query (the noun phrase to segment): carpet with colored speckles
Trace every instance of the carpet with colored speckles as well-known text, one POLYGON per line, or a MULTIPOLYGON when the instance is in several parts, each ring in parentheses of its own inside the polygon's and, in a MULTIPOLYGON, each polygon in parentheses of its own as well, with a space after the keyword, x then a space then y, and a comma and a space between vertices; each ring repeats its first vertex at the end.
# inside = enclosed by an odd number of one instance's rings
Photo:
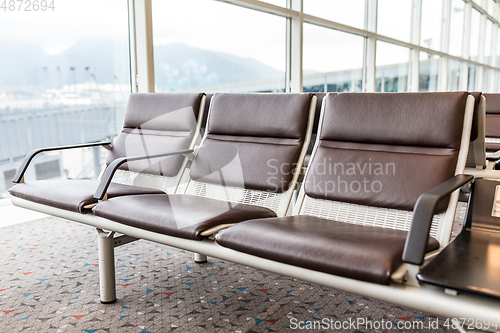
POLYGON ((355 295, 221 260, 210 258, 207 264, 195 265, 192 253, 143 240, 136 241, 115 249, 117 294, 117 303, 105 305, 99 302, 97 235, 94 228, 52 217, 0 229, 0 332, 172 332, 264 332, 319 331, 319 324, 340 322, 362 318, 374 322, 391 322, 392 329, 368 329, 361 327, 329 330, 333 332, 411 331, 397 325, 402 321, 422 322, 427 326, 430 321, 439 320, 439 329, 425 329, 421 332, 445 332, 443 319, 412 310, 379 302, 355 295))

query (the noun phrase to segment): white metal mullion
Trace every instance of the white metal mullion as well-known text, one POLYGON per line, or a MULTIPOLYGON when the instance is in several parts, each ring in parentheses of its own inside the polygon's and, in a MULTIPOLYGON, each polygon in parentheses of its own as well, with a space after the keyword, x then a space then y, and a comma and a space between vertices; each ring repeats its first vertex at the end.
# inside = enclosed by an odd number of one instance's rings
POLYGON ((242 7, 251 9, 276 15, 286 17, 298 17, 299 13, 292 4, 292 7, 288 8, 283 7, 271 4, 266 2, 255 0, 215 0, 218 1, 235 5, 242 7))
POLYGON ((137 71, 137 62, 136 51, 137 47, 136 44, 135 21, 135 17, 134 0, 128 0, 129 36, 129 43, 130 65, 130 75, 132 88, 131 92, 138 92, 137 71))
MULTIPOLYGON (((292 20, 289 16, 286 20, 286 60, 285 83, 285 92, 291 92, 291 75, 292 57, 291 46, 292 48, 291 35, 291 26, 292 20)), ((287 8, 291 8, 291 1, 293 0, 287 0, 287 8)))
MULTIPOLYGON (((309 14, 302 14, 304 22, 327 28, 330 28, 349 33, 354 34, 361 36, 368 36, 373 35, 373 32, 353 27, 340 23, 332 21, 322 18, 313 16, 309 14)), ((368 0, 369 3, 372 0, 368 0)))
POLYGON ((133 19, 131 21, 132 25, 130 29, 132 33, 130 35, 134 37, 133 50, 131 42, 131 56, 134 60, 133 64, 135 72, 133 76, 135 92, 155 92, 154 67, 154 55, 153 42, 152 19, 152 9, 151 0, 129 0, 131 4, 129 8, 132 10, 133 19))
POLYGON ((460 77, 459 84, 459 90, 468 90, 468 78, 469 56, 469 52, 471 23, 472 5, 472 1, 468 0, 465 4, 464 23, 463 25, 464 29, 463 33, 462 52, 461 57, 467 60, 461 63, 460 77))
MULTIPOLYGON (((497 57, 500 56, 497 52, 498 41, 499 35, 499 26, 496 25, 498 24, 494 24, 492 35, 491 48, 491 56, 492 60, 491 61, 490 66, 496 67, 497 65, 497 57)), ((500 76, 500 75, 497 74, 499 70, 492 70, 491 81, 490 79, 491 87, 490 92, 498 92, 500 87, 499 84, 497 77, 500 76)), ((497 8, 496 4, 494 8, 497 8)))
MULTIPOLYGON (((486 28, 487 18, 484 12, 481 16, 480 22, 479 39, 478 62, 484 64, 485 62, 485 51, 486 39, 485 41, 486 33, 486 28)), ((476 83, 475 90, 480 91, 484 89, 483 85, 484 75, 484 66, 478 66, 476 72, 476 83)))
POLYGON ((371 33, 366 37, 365 48, 365 79, 364 90, 367 92, 374 92, 376 89, 376 55, 377 33, 378 0, 367 0, 366 10, 367 12, 367 18, 366 27, 371 33))
POLYGON ((298 12, 299 15, 290 18, 289 31, 289 60, 290 64, 289 71, 289 92, 295 93, 299 93, 303 91, 303 74, 302 70, 303 66, 303 22, 304 24, 303 15, 303 0, 291 0, 291 8, 294 12, 298 12))
MULTIPOLYGON (((441 27, 441 40, 440 51, 445 54, 449 54, 450 33, 451 27, 451 20, 452 0, 443 0, 443 6, 442 11, 443 19, 441 27)), ((447 91, 448 87, 448 77, 449 57, 445 56, 441 56, 439 62, 438 89, 438 91, 447 91)))
MULTIPOLYGON (((419 92, 419 54, 420 50, 419 47, 412 47, 409 49, 410 55, 409 67, 408 84, 408 91, 413 92, 419 92)), ((414 45, 420 45, 420 32, 422 4, 422 0, 412 0, 412 11, 411 28, 410 43, 414 45)))

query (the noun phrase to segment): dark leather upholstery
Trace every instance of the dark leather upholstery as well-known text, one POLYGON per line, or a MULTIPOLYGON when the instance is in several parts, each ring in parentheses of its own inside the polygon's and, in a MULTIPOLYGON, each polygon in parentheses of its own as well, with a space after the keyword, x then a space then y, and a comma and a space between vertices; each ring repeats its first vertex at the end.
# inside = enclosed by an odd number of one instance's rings
MULTIPOLYGON (((292 216, 283 218, 261 219, 243 222, 222 231, 216 235, 217 242, 222 246, 260 257, 284 263, 340 276, 381 284, 389 284, 391 274, 401 263, 401 258, 407 233, 403 231, 367 226, 356 225, 308 216, 292 216)), ((430 237, 427 249, 429 251, 437 249, 440 244, 434 239, 430 237)))
POLYGON ((194 162, 190 172, 191 178, 197 181, 264 191, 281 192, 286 191, 292 178, 292 171, 298 159, 305 137, 312 94, 215 94, 212 98, 206 138, 194 162))
MULTIPOLYGON (((194 134, 202 95, 198 93, 185 93, 145 94, 139 93, 130 95, 124 121, 123 129, 114 141, 113 148, 107 158, 107 164, 120 157, 131 156, 148 155, 188 148, 194 134)), ((179 155, 153 160, 143 160, 124 164, 120 168, 125 170, 171 177, 177 175, 182 164, 183 156, 179 155)))
POLYGON ((500 138, 500 114, 486 114, 486 121, 485 136, 488 137, 496 138, 500 138))
POLYGON ((484 95, 486 99, 486 113, 489 114, 500 114, 500 94, 496 93, 497 94, 491 94, 485 93, 484 95))
MULTIPOLYGON (((406 210, 412 210, 419 196, 454 175, 461 139, 465 106, 468 93, 344 93, 326 96, 323 101, 325 105, 325 112, 319 136, 319 145, 309 164, 309 170, 305 179, 305 191, 310 197, 365 205, 406 210)), ((443 201, 438 210, 443 210, 447 203, 443 201)))
POLYGON ((202 239, 199 233, 221 224, 234 223, 256 218, 276 217, 275 213, 269 209, 250 205, 230 203, 223 201, 183 194, 165 195, 146 195, 123 197, 107 200, 100 203, 93 209, 95 215, 128 225, 166 235, 187 239, 198 240, 202 239))
POLYGON ((323 126, 320 139, 324 140, 379 144, 450 148, 454 149, 459 147, 463 124, 463 117, 468 93, 464 92, 454 93, 351 93, 329 94, 324 101, 328 109, 324 117, 323 126))
MULTIPOLYGON (((85 214, 84 206, 98 202, 93 197, 95 191, 99 183, 97 180, 40 180, 31 182, 21 183, 14 186, 9 190, 10 194, 16 197, 53 207, 85 214)), ((155 189, 111 183, 107 193, 108 198, 112 198, 127 195, 159 194, 164 192, 155 189)))
MULTIPOLYGON (((500 94, 484 94, 486 101, 486 121, 485 136, 492 138, 500 138, 500 94)), ((496 143, 486 143, 485 146, 487 152, 495 152, 500 150, 500 144, 496 143)))

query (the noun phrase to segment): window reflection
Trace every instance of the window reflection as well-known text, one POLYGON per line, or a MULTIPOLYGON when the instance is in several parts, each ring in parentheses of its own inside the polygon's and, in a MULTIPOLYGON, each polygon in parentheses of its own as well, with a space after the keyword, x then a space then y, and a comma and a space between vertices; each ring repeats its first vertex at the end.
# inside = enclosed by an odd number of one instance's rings
POLYGON ((420 45, 432 49, 437 50, 441 50, 441 32, 442 18, 443 0, 423 0, 422 3, 421 21, 422 23, 421 30, 421 34, 420 45))
POLYGON ((449 53, 456 56, 461 56, 462 53, 464 22, 465 4, 463 0, 452 0, 451 6, 450 27, 450 36, 449 53))
POLYGON ((459 87, 460 74, 461 66, 461 62, 453 59, 449 59, 448 64, 448 77, 447 90, 450 91, 456 91, 460 90, 459 87))
POLYGON ((420 52, 419 77, 419 92, 434 92, 439 91, 438 86, 438 80, 440 61, 440 57, 431 53, 424 52, 420 52))
POLYGON ((473 91, 477 89, 476 86, 477 67, 475 64, 469 64, 468 71, 468 91, 473 91))
POLYGON ((384 42, 379 41, 377 42, 376 73, 376 92, 404 92, 408 90, 409 57, 409 49, 407 48, 384 42))
POLYGON ((378 0, 378 8, 377 31, 380 34, 400 40, 409 42, 410 34, 412 0, 378 0))
POLYGON ((472 10, 471 22, 470 37, 470 41, 469 58, 474 61, 478 61, 479 59, 479 54, 480 26, 481 14, 475 9, 472 10))
MULTIPOLYGON (((121 126, 126 103, 131 90, 128 38, 128 7, 126 2, 119 0, 101 1, 89 0, 68 2, 56 8, 50 15, 33 12, 14 11, 2 16, 0 23, 0 31, 10 33, 0 33, 0 168, 0 197, 5 196, 13 175, 23 157, 30 151, 37 148, 98 141, 114 136, 121 126)), ((68 177, 75 178, 96 178, 100 171, 101 159, 98 147, 95 155, 92 149, 47 153, 37 158, 27 172, 26 180, 68 177)))
POLYGON ((153 35, 155 66, 155 77, 156 91, 191 91, 218 92, 280 92, 285 90, 286 44, 286 18, 215 1, 195 0, 173 1, 175 0, 153 0, 153 35))
POLYGON ((309 24, 304 24, 304 31, 303 72, 303 86, 305 92, 340 92, 345 91, 358 92, 362 91, 363 65, 363 50, 364 38, 359 36, 346 33, 309 24), (339 50, 349 50, 349 52, 339 52, 339 50))
POLYGON ((493 26, 493 22, 490 20, 486 20, 486 28, 485 41, 484 62, 486 64, 491 64, 493 63, 492 54, 492 40, 493 26))
POLYGON ((343 0, 304 0, 304 12, 308 14, 316 16, 347 25, 356 27, 362 29, 364 28, 365 0, 351 0, 347 1, 343 0))

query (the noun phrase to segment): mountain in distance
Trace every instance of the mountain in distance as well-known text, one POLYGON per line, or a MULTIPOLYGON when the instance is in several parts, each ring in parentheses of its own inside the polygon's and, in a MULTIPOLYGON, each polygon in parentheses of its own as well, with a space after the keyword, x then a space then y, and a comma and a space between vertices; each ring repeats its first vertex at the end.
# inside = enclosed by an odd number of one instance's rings
MULTIPOLYGON (((0 90, 9 90, 13 86, 23 90, 31 90, 34 86, 40 89, 58 88, 75 83, 87 82, 92 73, 97 83, 125 83, 129 82, 128 45, 126 40, 117 41, 112 39, 88 39, 79 41, 67 49, 55 55, 50 55, 39 46, 17 43, 3 43, 0 53, 0 90)), ((182 43, 156 46, 154 51, 155 59, 155 79, 158 89, 164 91, 176 90, 253 81, 283 78, 285 73, 266 65, 252 58, 246 58, 209 50, 192 47, 182 43)))
POLYGON ((102 39, 100 40, 81 40, 65 50, 55 55, 49 55, 41 46, 17 43, 3 43, 0 52, 0 86, 36 86, 43 89, 56 88, 75 83, 88 82, 90 74, 94 74, 97 83, 112 83, 115 75, 120 82, 129 81, 128 54, 127 44, 123 41, 117 43, 112 40, 102 39))
POLYGON ((173 43, 167 45, 155 47, 155 78, 156 86, 162 90, 176 90, 238 83, 245 82, 284 78, 284 72, 273 68, 262 63, 252 58, 245 58, 219 52, 192 47, 182 43, 173 43))

